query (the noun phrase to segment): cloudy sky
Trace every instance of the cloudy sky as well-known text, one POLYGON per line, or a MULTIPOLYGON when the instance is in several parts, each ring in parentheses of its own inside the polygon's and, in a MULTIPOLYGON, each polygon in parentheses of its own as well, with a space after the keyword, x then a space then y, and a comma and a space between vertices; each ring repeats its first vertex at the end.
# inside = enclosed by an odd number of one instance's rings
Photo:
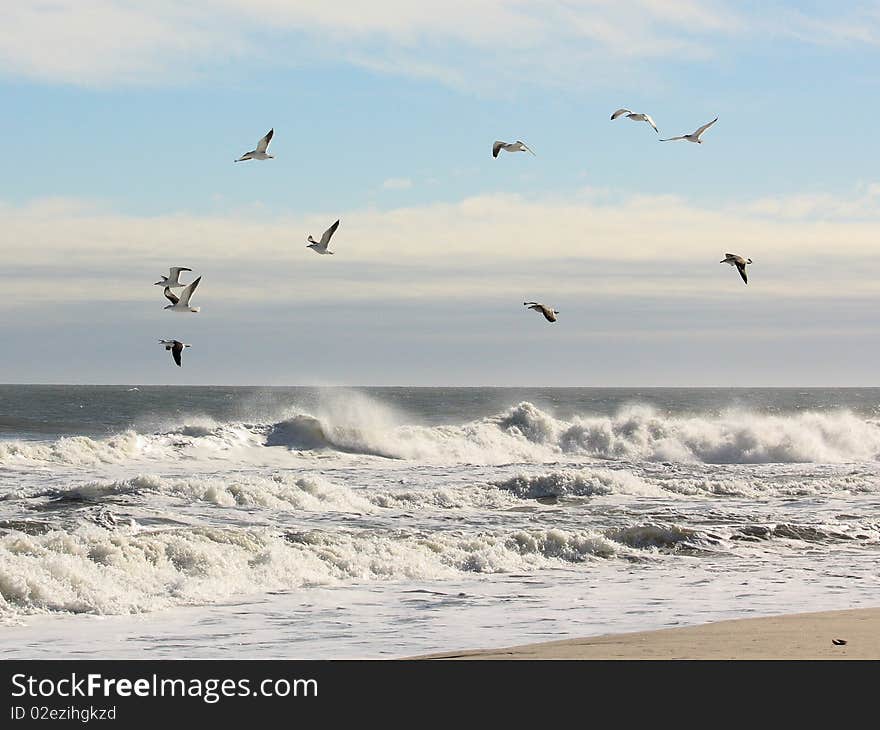
POLYGON ((373 0, 207 0, 184 4, 170 0, 28 0, 5 7, 0 32, 0 128, 5 145, 0 180, 2 382, 415 385, 874 385, 880 354, 880 152, 875 138, 880 92, 880 2, 851 2, 845 11, 820 2, 725 2, 721 0, 373 0), (170 265, 188 266, 204 277, 192 302, 203 309, 193 316, 165 312, 161 288, 152 285, 170 265), (318 257, 304 246, 338 217, 334 256, 318 257), (272 126, 274 160, 234 164, 272 126), (657 142, 658 137, 686 133, 717 116, 702 145, 657 142), (754 258, 748 287, 721 259, 728 250, 754 258), (494 139, 524 139, 538 154, 490 155, 494 139), (179 370, 156 342, 173 337, 192 343, 179 370), (609 114, 622 106, 652 114, 662 132, 609 114), (524 300, 544 301, 562 312, 553 326, 521 305, 524 300))

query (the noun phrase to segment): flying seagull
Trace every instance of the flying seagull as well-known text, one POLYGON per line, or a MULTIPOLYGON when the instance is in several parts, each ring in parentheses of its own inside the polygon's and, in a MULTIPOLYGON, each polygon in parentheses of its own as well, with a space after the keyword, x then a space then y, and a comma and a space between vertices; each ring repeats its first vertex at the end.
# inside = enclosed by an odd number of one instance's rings
POLYGON ((164 345, 166 351, 171 351, 174 362, 180 367, 181 365, 181 356, 184 348, 192 346, 177 340, 159 340, 160 344, 164 345))
POLYGON ((710 122, 703 125, 691 134, 690 134, 659 140, 662 141, 687 140, 687 141, 701 144, 703 142, 700 138, 703 133, 718 120, 718 116, 710 122))
POLYGON ((526 145, 521 141, 519 140, 513 143, 509 143, 501 141, 495 141, 493 145, 492 152, 493 158, 497 158, 501 150, 508 152, 527 151, 534 155, 536 154, 526 145))
POLYGON ((200 307, 190 307, 189 302, 192 295, 201 280, 200 276, 184 288, 181 292, 180 297, 174 294, 168 286, 164 290, 164 296, 172 303, 164 307, 164 309, 176 312, 194 312, 196 313, 200 311, 200 307))
POLYGON ((535 302, 524 302, 523 304, 532 310, 539 311, 550 322, 556 322, 559 311, 550 308, 543 304, 535 302))
POLYGON ((169 274, 167 277, 163 275, 161 276, 161 280, 154 283, 154 285, 161 285, 170 288, 177 288, 182 287, 185 285, 179 281, 179 276, 182 271, 192 271, 191 269, 184 267, 170 267, 169 274))
POLYGON ((619 117, 624 115, 631 120, 636 121, 642 121, 647 122, 658 134, 659 132, 652 118, 648 114, 640 113, 636 113, 624 108, 622 108, 615 111, 611 116, 611 120, 617 119, 619 117))
POLYGON ((256 149, 245 153, 238 159, 235 162, 253 159, 260 160, 264 160, 274 158, 274 156, 266 152, 274 133, 274 127, 265 136, 261 138, 257 144, 256 149))
POLYGON ((340 221, 337 220, 323 233, 320 241, 315 241, 311 235, 309 235, 307 240, 311 242, 306 246, 319 254, 328 254, 332 255, 335 252, 327 250, 331 238, 339 226, 340 221))
POLYGON ((723 259, 720 263, 728 263, 737 268, 743 280, 746 284, 748 283, 746 269, 746 265, 753 263, 750 258, 746 259, 738 255, 726 252, 724 261, 723 259))

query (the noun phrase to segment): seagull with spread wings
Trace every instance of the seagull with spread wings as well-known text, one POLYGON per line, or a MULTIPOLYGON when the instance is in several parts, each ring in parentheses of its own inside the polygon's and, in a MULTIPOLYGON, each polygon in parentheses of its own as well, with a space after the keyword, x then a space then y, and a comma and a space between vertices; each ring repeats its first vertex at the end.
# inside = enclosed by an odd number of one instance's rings
POLYGON ((184 271, 191 272, 191 268, 181 267, 170 267, 169 274, 167 277, 162 274, 160 281, 155 282, 154 285, 159 285, 170 288, 179 288, 185 286, 179 279, 180 273, 184 271))
POLYGON ((523 304, 532 310, 538 311, 550 322, 556 322, 559 311, 551 308, 543 304, 535 302, 524 302, 523 304))
POLYGON ((739 255, 730 253, 726 253, 725 258, 718 263, 727 263, 737 268, 744 283, 748 284, 748 280, 746 270, 746 265, 753 263, 751 258, 747 259, 739 255))
POLYGON ((163 308, 175 312, 191 312, 196 313, 200 311, 200 307, 191 307, 189 303, 193 293, 200 283, 201 276, 182 289, 179 297, 173 293, 169 287, 164 288, 164 296, 172 303, 163 308))
POLYGON ((327 250, 331 238, 339 226, 341 220, 336 220, 323 234, 320 241, 315 241, 310 233, 307 240, 310 242, 307 246, 317 253, 326 255, 327 254, 331 255, 335 252, 327 250))
POLYGON ((624 108, 620 108, 611 115, 611 120, 614 120, 622 116, 624 116, 633 121, 643 121, 649 124, 653 128, 655 132, 660 133, 653 119, 648 114, 642 113, 636 113, 624 108))
POLYGON ((173 359, 177 366, 182 366, 181 357, 184 348, 192 346, 175 339, 176 340, 159 340, 159 343, 165 346, 166 351, 171 351, 173 359))
POLYGON ((690 142, 702 144, 702 140, 700 138, 703 133, 716 122, 718 121, 718 116, 716 118, 700 127, 693 133, 660 140, 661 141, 685 140, 690 142))
POLYGON ((235 162, 253 159, 258 160, 264 160, 274 158, 274 155, 268 154, 267 149, 269 144, 274 134, 274 128, 272 128, 265 136, 261 138, 257 144, 256 149, 245 153, 239 158, 235 162))
POLYGON ((493 158, 497 158, 501 151, 510 152, 527 151, 533 155, 535 154, 526 144, 518 140, 516 142, 512 143, 501 141, 495 141, 493 145, 492 152, 493 158))

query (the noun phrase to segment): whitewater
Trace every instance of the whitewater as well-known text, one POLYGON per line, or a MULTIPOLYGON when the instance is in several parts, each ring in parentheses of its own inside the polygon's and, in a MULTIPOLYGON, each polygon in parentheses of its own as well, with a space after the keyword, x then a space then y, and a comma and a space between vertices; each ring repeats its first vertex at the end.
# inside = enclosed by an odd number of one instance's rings
POLYGON ((880 389, 298 388, 173 388, 136 386, 0 386, 0 645, 5 657, 334 658, 389 657, 694 624, 718 619, 877 605, 880 588, 880 389))

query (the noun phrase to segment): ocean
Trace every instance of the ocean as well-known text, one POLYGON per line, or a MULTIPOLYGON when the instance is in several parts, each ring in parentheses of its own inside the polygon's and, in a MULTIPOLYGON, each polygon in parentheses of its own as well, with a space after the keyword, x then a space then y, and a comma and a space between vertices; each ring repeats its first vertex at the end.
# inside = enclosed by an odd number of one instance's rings
POLYGON ((0 651, 5 658, 385 658, 697 624, 715 620, 877 605, 880 591, 880 389, 721 389, 42 386, 0 385, 0 651))

